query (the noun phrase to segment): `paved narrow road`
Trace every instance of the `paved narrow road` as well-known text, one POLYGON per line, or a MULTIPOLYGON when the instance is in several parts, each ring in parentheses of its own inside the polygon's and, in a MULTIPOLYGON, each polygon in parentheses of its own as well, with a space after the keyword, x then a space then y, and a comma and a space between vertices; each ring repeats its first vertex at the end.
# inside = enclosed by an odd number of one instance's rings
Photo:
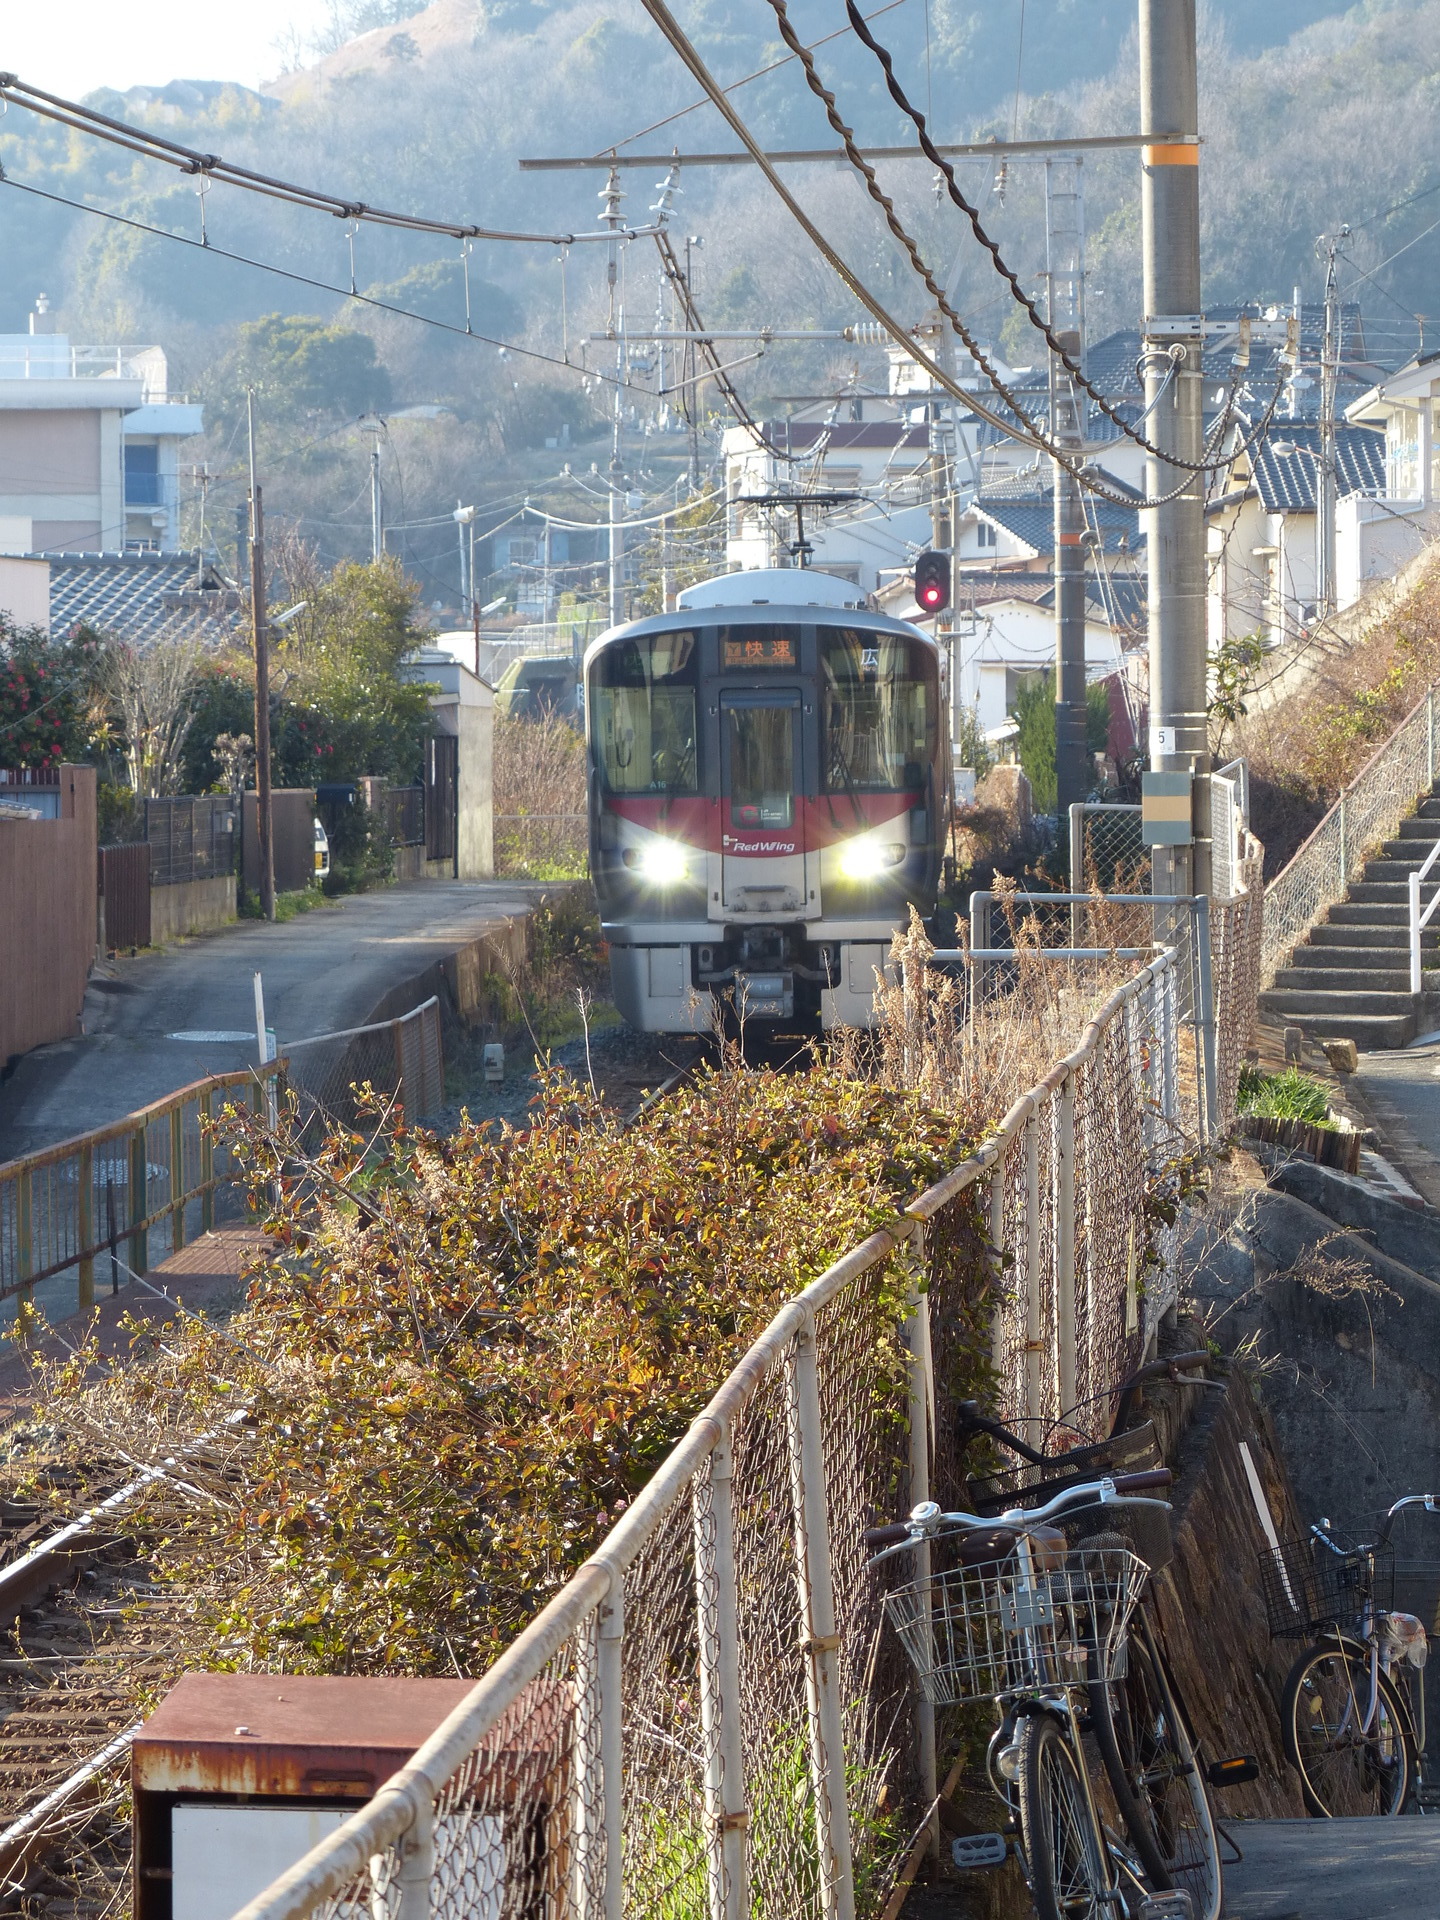
MULTIPOLYGON (((1359 1068, 1349 1084, 1371 1117, 1389 1155, 1426 1200, 1433 1206, 1440 1206, 1440 1043, 1432 1042, 1403 1049, 1362 1053, 1359 1068)), ((1436 1913, 1440 1915, 1440 1899, 1437 1895, 1436 1913)))
POLYGON ((1440 1911, 1440 1820, 1402 1816, 1395 1819, 1308 1820, 1236 1823, 1233 1830, 1245 1860, 1225 1867, 1226 1920, 1432 1920, 1440 1911))
POLYGON ((93 973, 86 997, 83 1035, 26 1054, 0 1089, 0 1162, 113 1120, 207 1073, 250 1066, 255 1060, 253 974, 262 972, 268 1022, 281 1042, 363 1023, 389 990, 528 909, 544 888, 520 882, 427 882, 344 898, 277 926, 251 920, 161 951, 113 961, 93 973), (245 1034, 245 1039, 176 1039, 175 1034, 245 1034))

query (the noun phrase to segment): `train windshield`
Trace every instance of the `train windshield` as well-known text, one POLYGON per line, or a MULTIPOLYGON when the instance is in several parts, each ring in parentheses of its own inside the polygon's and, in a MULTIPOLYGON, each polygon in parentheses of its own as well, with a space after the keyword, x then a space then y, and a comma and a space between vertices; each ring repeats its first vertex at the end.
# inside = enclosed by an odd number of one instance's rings
POLYGON ((592 669, 592 726, 597 759, 605 789, 616 794, 691 794, 697 791, 696 717, 698 649, 693 631, 679 631, 632 638, 603 651, 592 669))
POLYGON ((922 785, 926 766, 934 757, 935 667, 923 643, 901 636, 853 629, 821 627, 817 634, 823 693, 825 789, 829 792, 901 792, 922 785))

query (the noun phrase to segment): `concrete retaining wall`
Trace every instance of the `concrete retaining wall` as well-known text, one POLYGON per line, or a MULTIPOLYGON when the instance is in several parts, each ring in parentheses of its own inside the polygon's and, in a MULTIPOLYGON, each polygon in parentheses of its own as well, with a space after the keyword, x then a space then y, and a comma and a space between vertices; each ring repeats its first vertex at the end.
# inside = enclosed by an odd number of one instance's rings
POLYGON ((231 875, 151 888, 150 900, 151 920, 151 944, 157 945, 228 924, 236 919, 236 879, 231 875))

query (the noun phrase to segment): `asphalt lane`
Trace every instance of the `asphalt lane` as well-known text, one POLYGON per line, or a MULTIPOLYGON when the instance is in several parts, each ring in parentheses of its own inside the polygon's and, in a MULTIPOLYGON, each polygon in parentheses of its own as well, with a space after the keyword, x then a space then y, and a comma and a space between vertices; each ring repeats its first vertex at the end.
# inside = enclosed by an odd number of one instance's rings
POLYGON ((1236 1823, 1232 1830, 1245 1859, 1224 1867, 1226 1920, 1432 1920, 1440 1911, 1440 1820, 1402 1816, 1394 1819, 1349 1819, 1236 1823))
POLYGON ((364 1023, 389 990, 509 920, 523 916, 545 888, 520 882, 421 881, 339 899, 279 925, 249 920, 168 948, 108 962, 94 971, 86 994, 83 1035, 32 1051, 0 1086, 0 1162, 107 1123, 204 1075, 251 1066, 256 1060, 253 975, 262 973, 268 1024, 284 1042, 364 1023), (245 1038, 175 1039, 174 1034, 228 1034, 245 1038))
POLYGON ((1374 1123, 1387 1152, 1430 1204, 1440 1207, 1440 1045, 1433 1042, 1404 1049, 1363 1053, 1349 1084, 1374 1123))

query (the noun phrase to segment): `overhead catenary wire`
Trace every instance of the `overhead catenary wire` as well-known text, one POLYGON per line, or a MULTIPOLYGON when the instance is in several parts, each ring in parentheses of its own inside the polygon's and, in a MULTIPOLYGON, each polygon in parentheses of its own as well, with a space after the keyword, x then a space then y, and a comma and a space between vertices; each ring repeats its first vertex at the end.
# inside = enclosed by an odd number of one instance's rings
MULTIPOLYGON (((619 150, 697 111, 710 103, 709 95, 702 95, 700 99, 625 137, 594 157, 600 159, 617 154, 619 150)), ((728 84, 723 91, 731 94, 791 63, 795 56, 788 54, 728 84)), ((847 24, 810 43, 812 49, 828 44, 832 40, 843 37, 853 29, 847 24)), ((866 19, 875 19, 904 4, 906 0, 887 0, 886 4, 874 10, 866 19)))
MULTIPOLYGON (((784 205, 823 258, 859 302, 909 356, 929 374, 936 385, 1005 435, 1049 453, 1053 451, 1043 437, 1005 418, 958 384, 917 342, 910 331, 881 304, 829 242, 784 183, 663 0, 641 0, 648 14, 702 87, 784 205)), ((1062 463, 1080 484, 1108 493, 1089 472, 1066 458, 1062 463)))
MULTIPOLYGON (((1140 500, 1118 493, 1057 445, 1027 413, 993 367, 980 344, 950 304, 860 150, 788 20, 783 0, 770 0, 787 43, 796 48, 810 84, 825 104, 828 117, 902 247, 943 317, 948 321, 999 398, 1013 410, 1009 420, 958 384, 874 296, 823 235, 785 185, 662 0, 642 0, 647 11, 699 81, 711 90, 712 100, 794 218, 844 284, 942 390, 1005 435, 1047 454, 1082 486, 1117 505, 1153 507, 1175 498, 1193 483, 1189 469, 1169 494, 1140 500)), ((1228 411, 1211 436, 1215 441, 1228 423, 1228 411)))
MULTIPOLYGON (((925 115, 910 101, 895 74, 892 54, 875 38, 853 0, 846 0, 846 8, 856 37, 875 55, 883 70, 892 99, 914 125, 921 150, 944 178, 951 201, 969 220, 974 237, 1024 313, 1073 382, 1121 432, 1147 452, 1171 466, 1196 473, 1215 471, 1218 463, 1208 459, 1197 462, 1186 460, 1155 445, 1117 410, 1085 375, 1078 361, 1050 325, 1007 262, 980 219, 979 211, 960 190, 954 167, 940 151, 929 134, 925 115)), ((770 0, 784 32, 785 0, 770 0)))
POLYGON ((457 239, 567 246, 582 240, 609 239, 609 233, 562 234, 507 231, 378 208, 356 197, 338 195, 269 176, 178 143, 88 107, 29 85, 11 72, 0 72, 0 98, 69 128, 183 171, 355 223, 375 224, 405 231, 439 234, 457 239))
POLYGON ((21 192, 156 237, 320 291, 486 345, 610 385, 628 384, 601 370, 584 368, 551 354, 456 325, 339 284, 333 283, 174 232, 168 229, 16 179, 0 168, 0 184, 21 192))

